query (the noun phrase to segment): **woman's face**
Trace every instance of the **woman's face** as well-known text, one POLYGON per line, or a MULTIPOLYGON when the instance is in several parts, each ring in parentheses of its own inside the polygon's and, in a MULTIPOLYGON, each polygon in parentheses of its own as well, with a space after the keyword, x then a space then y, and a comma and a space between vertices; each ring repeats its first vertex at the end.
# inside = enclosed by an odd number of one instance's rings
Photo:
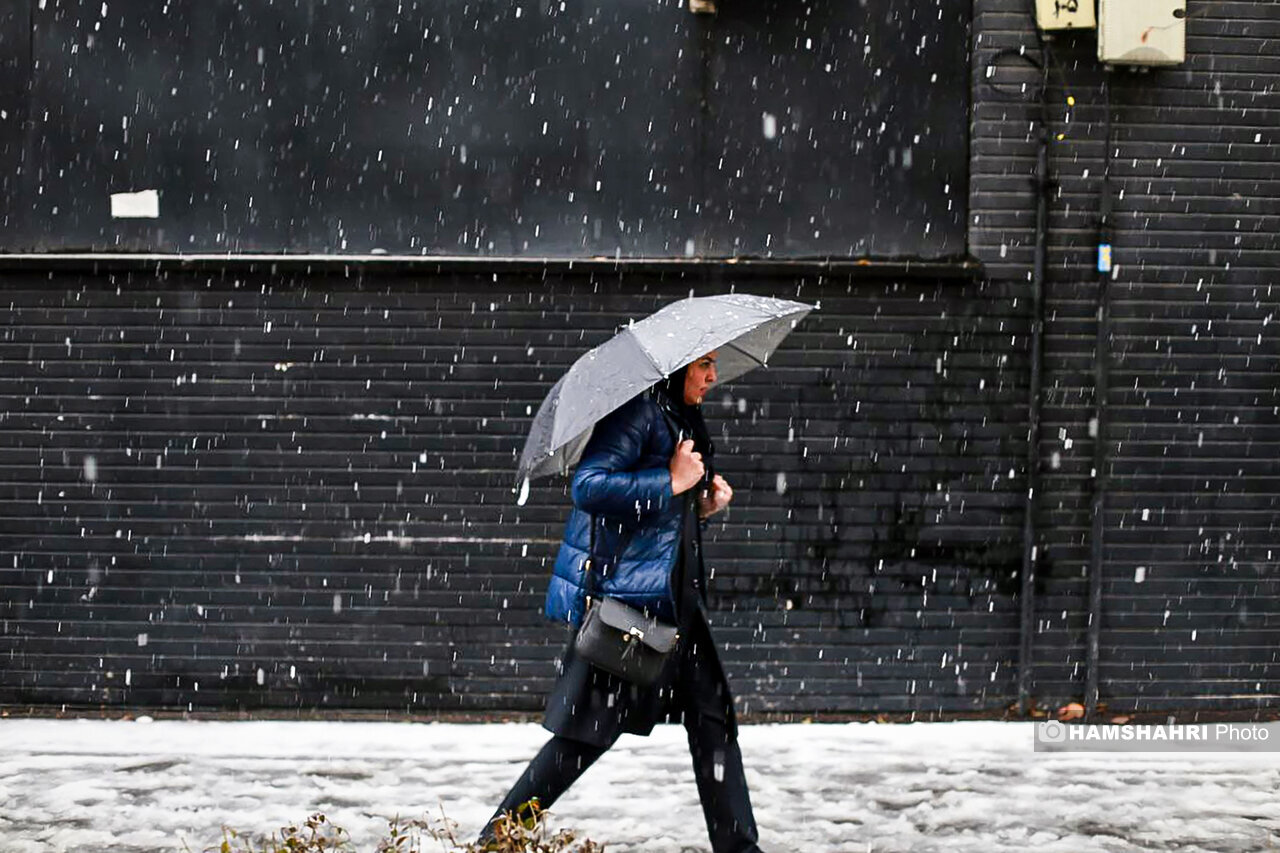
POLYGON ((684 395, 684 402, 688 405, 694 405, 701 404, 706 393, 716 380, 716 364, 717 352, 713 351, 696 360, 687 367, 685 378, 684 395))

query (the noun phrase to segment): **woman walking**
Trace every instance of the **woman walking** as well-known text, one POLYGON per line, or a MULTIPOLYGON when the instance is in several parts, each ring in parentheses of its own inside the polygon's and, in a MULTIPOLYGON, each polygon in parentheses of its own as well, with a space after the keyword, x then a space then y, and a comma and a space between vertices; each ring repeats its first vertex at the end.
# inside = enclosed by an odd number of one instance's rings
POLYGON ((710 352, 623 405, 596 425, 572 479, 573 506, 547 595, 546 614, 577 626, 583 615, 588 584, 583 566, 589 560, 598 594, 620 600, 678 628, 680 640, 655 683, 642 688, 588 664, 569 645, 560 661, 560 675, 548 700, 544 724, 553 734, 516 782, 494 815, 513 812, 534 798, 545 810, 624 733, 647 735, 658 721, 681 721, 686 728, 698 790, 714 853, 759 853, 758 836, 742 765, 731 695, 707 622, 700 522, 729 506, 733 490, 712 468, 713 447, 699 405, 716 378, 716 352, 710 352))

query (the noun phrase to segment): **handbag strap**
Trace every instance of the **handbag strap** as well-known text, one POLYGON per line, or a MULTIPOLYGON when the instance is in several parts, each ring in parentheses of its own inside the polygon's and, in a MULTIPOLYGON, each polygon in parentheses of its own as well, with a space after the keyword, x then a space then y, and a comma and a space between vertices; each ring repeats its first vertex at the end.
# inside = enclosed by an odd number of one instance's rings
POLYGON ((585 598, 584 608, 589 605, 594 591, 594 553, 596 534, 596 515, 592 513, 589 517, 589 547, 584 567, 586 575, 584 588, 585 598))

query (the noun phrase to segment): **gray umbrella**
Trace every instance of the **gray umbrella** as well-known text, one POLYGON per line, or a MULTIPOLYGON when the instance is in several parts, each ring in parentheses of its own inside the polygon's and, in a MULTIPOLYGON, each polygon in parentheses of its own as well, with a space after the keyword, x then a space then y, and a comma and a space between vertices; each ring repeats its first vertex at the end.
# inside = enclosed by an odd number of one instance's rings
POLYGON ((568 472, 578 461, 596 423, 633 397, 704 354, 717 349, 717 383, 728 382, 765 363, 782 340, 815 306, 792 301, 740 293, 684 299, 666 306, 641 321, 634 322, 606 342, 581 356, 553 386, 536 414, 519 463, 516 482, 522 486, 521 503, 527 494, 528 481, 547 474, 568 472))

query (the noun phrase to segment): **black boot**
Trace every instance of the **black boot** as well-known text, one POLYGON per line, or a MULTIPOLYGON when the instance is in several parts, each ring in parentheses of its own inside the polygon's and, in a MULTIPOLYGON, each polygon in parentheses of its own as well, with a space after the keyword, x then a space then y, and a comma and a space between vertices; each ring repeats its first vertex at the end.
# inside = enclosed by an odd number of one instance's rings
POLYGON ((551 738, 531 761, 522 775, 513 786, 479 836, 478 843, 484 843, 493 839, 493 825, 495 820, 509 812, 522 819, 531 815, 528 804, 535 800, 539 810, 549 809, 564 791, 568 789, 585 770, 607 751, 607 747, 598 747, 557 735, 551 738))

